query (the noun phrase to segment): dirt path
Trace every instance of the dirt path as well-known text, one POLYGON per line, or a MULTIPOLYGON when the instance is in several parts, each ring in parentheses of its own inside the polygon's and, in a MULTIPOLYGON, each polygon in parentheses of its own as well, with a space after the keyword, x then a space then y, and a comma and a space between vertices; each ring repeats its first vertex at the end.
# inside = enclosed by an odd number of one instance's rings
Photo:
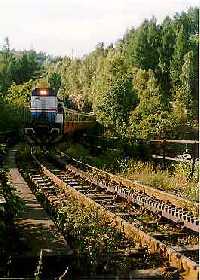
POLYGON ((9 169, 9 179, 12 184, 16 189, 19 196, 25 203, 25 208, 23 212, 21 212, 15 221, 16 228, 19 235, 20 239, 24 246, 21 246, 21 250, 17 254, 29 256, 39 256, 41 249, 48 249, 44 251, 50 255, 68 255, 71 250, 67 245, 64 239, 61 235, 56 232, 56 228, 52 220, 50 220, 43 208, 41 206, 23 178, 16 167, 15 157, 17 146, 9 151, 7 159, 5 163, 5 167, 9 169))

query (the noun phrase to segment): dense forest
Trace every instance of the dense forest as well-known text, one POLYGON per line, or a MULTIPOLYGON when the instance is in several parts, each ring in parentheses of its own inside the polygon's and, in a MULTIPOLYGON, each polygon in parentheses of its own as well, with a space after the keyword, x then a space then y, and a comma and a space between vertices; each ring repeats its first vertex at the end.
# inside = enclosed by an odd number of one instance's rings
POLYGON ((44 63, 46 60, 46 55, 42 53, 38 53, 38 54, 34 51, 23 51, 23 52, 12 50, 10 48, 9 40, 7 37, 0 53, 0 131, 8 130, 10 129, 19 128, 23 125, 24 115, 27 106, 30 99, 30 95, 33 83, 39 76, 41 72, 44 67, 44 63))
POLYGON ((80 111, 94 111, 97 121, 106 128, 110 134, 129 139, 145 139, 143 140, 166 138, 194 138, 198 129, 198 92, 199 88, 198 81, 199 74, 198 65, 199 31, 199 9, 191 8, 186 12, 178 13, 172 18, 166 17, 162 23, 158 24, 155 18, 145 21, 137 28, 127 30, 123 37, 114 44, 105 47, 103 43, 98 44, 95 50, 81 58, 73 58, 69 57, 50 59, 45 54, 28 51, 20 53, 10 49, 8 38, 0 54, 0 107, 0 126, 5 126, 5 118, 7 124, 19 121, 21 115, 11 114, 13 108, 22 108, 28 104, 31 88, 42 78, 48 80, 49 84, 57 91, 59 96, 64 98, 66 105, 80 111))

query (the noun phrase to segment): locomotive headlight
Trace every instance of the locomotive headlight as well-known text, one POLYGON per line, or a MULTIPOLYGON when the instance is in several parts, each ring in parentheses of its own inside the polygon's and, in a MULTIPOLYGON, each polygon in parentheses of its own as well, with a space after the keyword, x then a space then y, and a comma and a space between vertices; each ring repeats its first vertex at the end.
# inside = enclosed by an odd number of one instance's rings
POLYGON ((40 95, 45 96, 43 95, 48 95, 48 91, 46 90, 40 90, 40 95))

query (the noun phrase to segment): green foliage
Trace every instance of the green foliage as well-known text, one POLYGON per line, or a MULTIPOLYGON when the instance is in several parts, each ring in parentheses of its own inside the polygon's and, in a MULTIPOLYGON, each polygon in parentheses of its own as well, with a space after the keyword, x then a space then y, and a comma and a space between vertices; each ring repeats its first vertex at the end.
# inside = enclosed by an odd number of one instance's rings
POLYGON ((160 29, 158 25, 156 25, 156 20, 157 19, 153 18, 149 21, 145 20, 143 24, 134 32, 134 36, 129 37, 129 41, 128 43, 127 50, 128 60, 130 64, 142 69, 146 69, 146 70, 150 69, 154 70, 157 67, 159 59, 158 52, 159 43, 160 39, 160 29))
POLYGON ((23 166, 23 163, 30 160, 31 154, 31 149, 30 145, 23 145, 23 147, 22 145, 17 153, 17 159, 23 166))
POLYGON ((159 26, 154 18, 145 21, 137 29, 131 28, 117 44, 105 47, 103 43, 99 43, 94 51, 80 59, 65 58, 48 66, 46 70, 48 76, 54 73, 61 77, 61 86, 58 93, 66 99, 67 106, 80 111, 88 111, 92 109, 96 115, 97 121, 118 137, 140 138, 145 139, 172 137, 183 137, 183 131, 192 131, 197 124, 198 116, 198 8, 190 8, 187 13, 176 14, 174 18, 167 17, 159 26))
POLYGON ((171 63, 170 70, 171 78, 173 82, 174 86, 180 85, 179 84, 183 58, 184 58, 184 54, 187 52, 187 48, 186 44, 187 44, 186 40, 186 36, 184 32, 183 26, 181 26, 181 27, 177 34, 176 33, 177 38, 176 40, 175 47, 171 63))
POLYGON ((38 76, 41 70, 41 65, 37 58, 39 58, 36 52, 32 51, 24 52, 26 51, 19 53, 21 52, 10 51, 9 41, 7 37, 5 44, 3 48, 0 52, 0 92, 2 92, 4 96, 5 95, 7 90, 10 86, 13 83, 20 84, 38 76))
MULTIPOLYGON (((71 195, 68 195, 68 203, 63 207, 59 207, 57 213, 56 218, 58 225, 69 238, 70 245, 74 248, 74 252, 79 259, 83 258, 85 266, 89 266, 94 272, 97 270, 97 267, 102 267, 103 270, 116 271, 116 267, 114 267, 112 263, 112 259, 115 253, 120 246, 124 239, 123 235, 120 231, 113 227, 112 222, 107 219, 101 212, 101 210, 96 207, 90 205, 86 206, 80 201, 75 200, 71 195)), ((129 260, 124 257, 124 264, 126 270, 129 264, 129 260)), ((123 269, 118 267, 119 270, 123 269)), ((133 247, 133 241, 132 244, 133 247)))
POLYGON ((70 146, 68 147, 62 147, 63 150, 71 156, 80 160, 96 166, 103 169, 110 168, 115 169, 119 167, 119 160, 121 157, 122 152, 120 151, 114 151, 108 150, 102 151, 102 153, 98 156, 91 155, 88 149, 87 149, 83 146, 80 144, 70 144, 70 146))
POLYGON ((2 131, 10 129, 17 129, 23 127, 24 124, 30 120, 30 113, 28 107, 30 100, 30 98, 33 82, 31 79, 30 81, 21 85, 12 84, 8 91, 6 96, 2 99, 0 101, 0 130, 2 131))
POLYGON ((51 73, 48 78, 48 81, 50 85, 50 89, 51 87, 56 94, 59 90, 61 86, 61 76, 57 73, 53 72, 55 73, 51 73))
POLYGON ((159 85, 152 70, 147 71, 145 70, 141 70, 135 69, 134 74, 133 83, 135 88, 138 95, 138 99, 139 101, 137 106, 132 112, 130 116, 130 136, 135 138, 144 139, 150 139, 154 138, 159 137, 163 138, 167 136, 168 131, 170 131, 172 127, 172 124, 167 112, 164 111, 164 107, 162 103, 159 85))
POLYGON ((40 66, 38 62, 37 61, 37 56, 35 52, 31 52, 27 53, 23 53, 21 57, 17 58, 13 56, 11 62, 8 69, 10 77, 10 80, 16 83, 16 84, 20 84, 29 80, 35 76, 40 69, 40 66))
POLYGON ((67 150, 67 154, 68 152, 71 156, 76 158, 78 156, 79 159, 81 160, 86 159, 89 154, 86 148, 85 149, 82 145, 78 144, 73 144, 75 145, 70 145, 70 146, 67 150))
POLYGON ((128 120, 129 113, 132 108, 135 104, 136 100, 132 85, 132 80, 131 73, 129 73, 122 54, 113 50, 108 52, 107 56, 104 60, 101 65, 97 70, 96 81, 92 84, 93 92, 93 108, 99 122, 105 126, 112 128, 116 132, 122 136, 125 134, 125 131, 128 120))
POLYGON ((40 53, 40 55, 33 51, 18 52, 13 49, 11 52, 8 38, 6 38, 4 47, 0 52, 0 130, 3 131, 7 129, 17 129, 23 127, 24 123, 30 120, 30 115, 28 107, 30 100, 30 96, 33 84, 33 80, 40 74, 42 68, 41 65, 41 61, 44 61, 44 54, 40 53))
POLYGON ((22 127, 25 121, 30 117, 29 112, 23 109, 7 103, 0 101, 0 131, 15 130, 22 127))
POLYGON ((15 106, 22 107, 26 107, 29 105, 30 101, 31 93, 33 86, 33 80, 28 81, 28 82, 18 85, 14 83, 11 85, 7 92, 7 94, 5 98, 8 103, 10 104, 14 104, 15 106))

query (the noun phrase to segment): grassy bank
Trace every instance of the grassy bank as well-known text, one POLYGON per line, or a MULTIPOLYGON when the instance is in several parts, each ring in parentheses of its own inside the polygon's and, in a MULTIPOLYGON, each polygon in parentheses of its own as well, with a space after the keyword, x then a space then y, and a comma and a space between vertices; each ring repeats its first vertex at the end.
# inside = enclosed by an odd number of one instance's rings
POLYGON ((158 189, 163 190, 174 193, 180 196, 184 197, 193 201, 198 201, 198 197, 199 193, 198 189, 199 171, 199 167, 196 163, 194 175, 190 178, 192 163, 179 163, 171 164, 167 169, 163 170, 160 166, 148 161, 144 162, 133 159, 124 159, 122 154, 123 153, 117 150, 106 150, 99 153, 95 155, 91 155, 90 151, 82 145, 77 143, 73 144, 67 143, 69 144, 62 144, 60 147, 61 150, 69 154, 73 157, 77 158, 92 165, 105 170, 119 175, 134 181, 138 181, 143 184, 151 186, 158 189))
POLYGON ((180 163, 174 164, 170 169, 162 170, 159 166, 155 167, 152 163, 132 160, 130 160, 127 165, 127 169, 121 175, 131 180, 135 180, 146 185, 149 185, 158 189, 168 191, 184 197, 194 201, 198 201, 198 167, 196 164, 195 172, 192 178, 190 178, 191 168, 191 163, 180 163))

